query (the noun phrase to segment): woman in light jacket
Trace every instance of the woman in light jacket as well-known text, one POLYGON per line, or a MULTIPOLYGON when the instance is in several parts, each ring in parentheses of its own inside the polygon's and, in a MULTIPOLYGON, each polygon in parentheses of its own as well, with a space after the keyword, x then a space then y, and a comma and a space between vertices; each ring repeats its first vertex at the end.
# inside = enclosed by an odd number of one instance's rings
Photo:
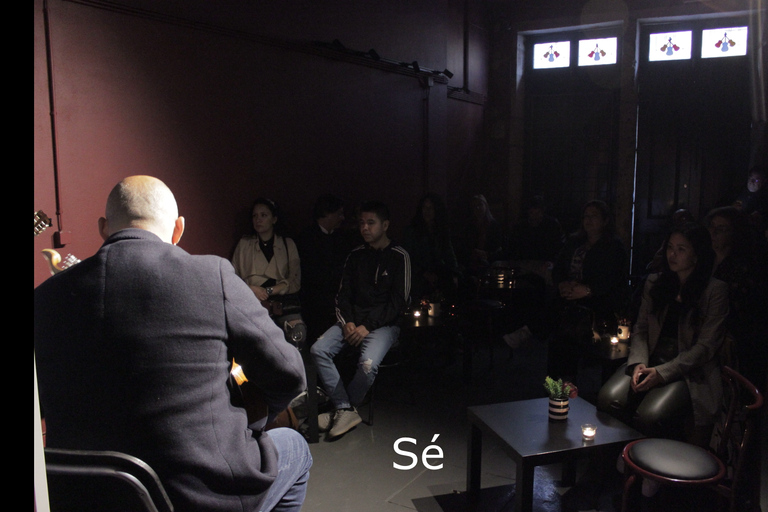
POLYGON ((631 340, 628 362, 602 387, 598 400, 598 409, 617 413, 646 435, 681 438, 700 445, 708 444, 722 398, 719 352, 725 336, 725 320, 729 310, 728 288, 725 283, 711 277, 714 259, 709 232, 701 225, 687 224, 673 230, 667 239, 666 258, 662 271, 649 277, 645 285, 640 309, 631 340))
POLYGON ((276 226, 279 216, 278 206, 271 200, 263 197, 255 200, 251 209, 253 233, 242 237, 235 250, 232 260, 237 275, 245 281, 263 305, 271 309, 273 318, 279 326, 285 330, 288 339, 297 343, 304 341, 306 327, 301 320, 299 295, 301 278, 301 269, 299 253, 293 240, 276 234, 276 226))

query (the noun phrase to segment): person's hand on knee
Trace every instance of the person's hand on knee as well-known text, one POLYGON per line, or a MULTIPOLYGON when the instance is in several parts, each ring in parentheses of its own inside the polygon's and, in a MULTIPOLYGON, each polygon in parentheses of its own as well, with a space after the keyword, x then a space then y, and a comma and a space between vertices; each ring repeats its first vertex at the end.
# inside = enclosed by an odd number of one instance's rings
POLYGON ((633 377, 633 388, 635 392, 645 392, 655 387, 663 385, 665 381, 654 367, 646 367, 643 365, 639 365, 644 367, 638 371, 637 367, 633 377))
POLYGON ((362 325, 359 325, 354 328, 345 338, 348 343, 353 346, 358 346, 369 333, 366 327, 362 325))

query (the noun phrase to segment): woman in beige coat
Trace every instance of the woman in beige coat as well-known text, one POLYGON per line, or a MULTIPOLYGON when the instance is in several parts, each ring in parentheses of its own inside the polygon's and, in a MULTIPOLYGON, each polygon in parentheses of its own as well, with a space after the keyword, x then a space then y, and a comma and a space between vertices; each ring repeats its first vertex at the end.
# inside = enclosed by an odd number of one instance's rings
POLYGON ((661 272, 650 276, 645 284, 642 302, 633 333, 628 361, 602 388, 598 400, 598 408, 617 413, 647 435, 682 438, 701 445, 708 444, 722 398, 719 356, 725 333, 724 322, 728 312, 728 289, 726 283, 710 277, 714 258, 708 229, 696 224, 687 224, 672 231, 666 243, 666 259, 661 272))
POLYGON ((306 326, 302 320, 299 295, 301 279, 301 266, 298 250, 292 239, 278 235, 275 229, 279 215, 278 206, 272 201, 265 198, 255 199, 252 209, 252 218, 253 234, 242 237, 234 252, 232 263, 238 276, 245 281, 262 304, 270 309, 270 314, 278 325, 284 329, 287 339, 297 344, 304 341, 306 334, 306 326))

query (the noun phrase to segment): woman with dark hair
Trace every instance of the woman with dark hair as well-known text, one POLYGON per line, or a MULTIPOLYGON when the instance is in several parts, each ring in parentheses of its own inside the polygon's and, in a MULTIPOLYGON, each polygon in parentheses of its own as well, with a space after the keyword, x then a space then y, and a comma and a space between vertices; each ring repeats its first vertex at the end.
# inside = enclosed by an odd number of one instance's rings
POLYGON ((279 209, 274 201, 262 197, 255 200, 251 208, 253 233, 242 237, 234 252, 232 262, 236 272, 249 286, 256 296, 269 310, 277 325, 284 329, 287 339, 297 344, 304 341, 306 334, 306 327, 302 320, 299 295, 301 274, 299 253, 292 239, 278 235, 275 230, 279 217, 279 209))
POLYGON ((719 354, 725 335, 725 321, 728 311, 728 289, 725 283, 710 276, 715 258, 709 233, 703 226, 690 223, 672 230, 667 240, 666 259, 661 272, 650 276, 646 282, 639 314, 634 328, 628 361, 601 389, 598 399, 598 409, 616 414, 648 436, 677 437, 683 426, 688 441, 705 446, 709 441, 722 397, 719 354))
POLYGON ((728 355, 736 359, 728 362, 750 381, 764 391, 766 387, 766 369, 768 365, 768 348, 763 331, 765 313, 768 308, 768 253, 765 242, 750 224, 746 214, 732 205, 711 210, 703 222, 709 230, 715 255, 714 277, 728 284, 730 309, 726 325, 728 348, 734 352, 728 355))
POLYGON ((570 236, 553 266, 552 280, 560 297, 554 306, 558 317, 554 319, 557 331, 550 337, 548 371, 553 378, 567 378, 575 376, 579 359, 584 347, 584 342, 591 339, 593 327, 604 323, 615 324, 617 315, 626 305, 629 295, 626 252, 622 243, 616 236, 609 207, 604 201, 594 200, 587 203, 583 208, 581 228, 570 236))
POLYGON ((594 310, 596 314, 604 314, 612 312, 616 305, 626 299, 627 284, 626 275, 626 253, 622 244, 615 236, 615 231, 609 207, 604 201, 592 200, 583 207, 581 228, 569 237, 553 268, 552 279, 557 286, 560 297, 568 301, 576 301, 594 310))
POLYGON ((428 297, 432 303, 438 294, 444 299, 455 300, 459 271, 451 240, 445 204, 437 194, 426 194, 420 201, 411 223, 405 228, 402 245, 409 252, 412 271, 411 294, 413 299, 417 301, 428 297))

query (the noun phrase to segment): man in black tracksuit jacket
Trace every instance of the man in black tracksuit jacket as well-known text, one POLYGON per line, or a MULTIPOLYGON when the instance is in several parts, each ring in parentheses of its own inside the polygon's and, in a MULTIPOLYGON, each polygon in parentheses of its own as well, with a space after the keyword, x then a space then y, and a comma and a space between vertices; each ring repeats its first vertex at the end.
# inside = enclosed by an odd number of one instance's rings
POLYGON ((407 252, 388 238, 389 214, 387 207, 380 202, 369 202, 362 205, 360 215, 360 231, 365 243, 350 252, 345 264, 339 291, 336 298, 336 314, 338 323, 327 330, 312 346, 311 353, 321 381, 335 408, 334 412, 320 415, 318 422, 321 430, 329 430, 329 437, 335 437, 344 434, 362 421, 355 408, 364 398, 375 378, 380 363, 399 335, 398 321, 409 300, 410 288, 410 260, 407 252), (357 371, 346 390, 333 359, 347 345, 360 348, 357 371))

